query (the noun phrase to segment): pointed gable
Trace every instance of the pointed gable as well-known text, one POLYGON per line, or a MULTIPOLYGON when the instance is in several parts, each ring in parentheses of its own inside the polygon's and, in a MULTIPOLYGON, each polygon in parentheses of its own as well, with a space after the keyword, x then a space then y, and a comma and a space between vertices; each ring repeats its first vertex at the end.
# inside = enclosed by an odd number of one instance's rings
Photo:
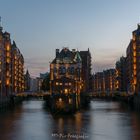
POLYGON ((74 60, 76 62, 81 62, 82 60, 80 55, 78 51, 77 51, 75 55, 74 60))

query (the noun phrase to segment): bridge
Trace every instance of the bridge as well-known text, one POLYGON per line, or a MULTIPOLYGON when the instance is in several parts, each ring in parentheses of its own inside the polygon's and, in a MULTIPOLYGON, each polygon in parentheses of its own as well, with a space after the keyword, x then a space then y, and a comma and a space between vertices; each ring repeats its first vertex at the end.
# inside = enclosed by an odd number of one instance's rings
POLYGON ((13 96, 18 97, 43 97, 50 96, 50 93, 48 92, 44 92, 40 93, 39 91, 39 93, 35 92, 23 92, 21 93, 16 94, 13 96))
MULTIPOLYGON (((83 106, 87 106, 87 102, 88 104, 91 100, 96 99, 114 100, 115 100, 119 101, 124 102, 133 107, 136 109, 140 110, 140 95, 130 95, 125 92, 116 92, 112 93, 94 92, 86 92, 88 93, 81 94, 81 105, 83 106)), ((39 92, 41 93, 33 92, 21 92, 23 93, 13 94, 10 98, 6 98, 6 102, 4 99, 2 103, 1 101, 2 106, 1 104, 2 107, 8 106, 6 105, 10 103, 9 102, 13 104, 16 104, 22 102, 23 100, 34 99, 45 100, 47 105, 51 108, 52 102, 52 97, 50 93, 51 92, 39 92)))

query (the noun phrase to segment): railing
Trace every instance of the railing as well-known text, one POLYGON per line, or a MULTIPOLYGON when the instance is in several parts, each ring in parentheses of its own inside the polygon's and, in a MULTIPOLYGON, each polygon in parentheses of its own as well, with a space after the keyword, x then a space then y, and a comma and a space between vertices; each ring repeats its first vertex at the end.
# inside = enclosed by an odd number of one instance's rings
POLYGON ((43 97, 51 94, 48 92, 39 93, 33 92, 25 92, 21 93, 15 94, 16 97, 25 97, 29 96, 38 97, 43 97))

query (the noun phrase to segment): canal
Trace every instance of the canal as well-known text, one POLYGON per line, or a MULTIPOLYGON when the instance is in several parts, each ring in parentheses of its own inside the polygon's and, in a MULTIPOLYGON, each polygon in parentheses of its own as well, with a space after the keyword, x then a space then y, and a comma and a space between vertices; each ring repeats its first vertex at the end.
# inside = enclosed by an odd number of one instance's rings
POLYGON ((76 139, 83 140, 81 139, 94 140, 140 140, 140 115, 137 113, 129 109, 124 105, 117 102, 111 101, 105 101, 95 100, 91 101, 90 106, 85 109, 80 111, 73 115, 54 115, 53 117, 45 107, 45 101, 29 100, 31 101, 25 101, 21 104, 17 106, 13 109, 9 111, 3 112, 0 113, 0 140, 57 140, 61 139, 72 140, 76 139))

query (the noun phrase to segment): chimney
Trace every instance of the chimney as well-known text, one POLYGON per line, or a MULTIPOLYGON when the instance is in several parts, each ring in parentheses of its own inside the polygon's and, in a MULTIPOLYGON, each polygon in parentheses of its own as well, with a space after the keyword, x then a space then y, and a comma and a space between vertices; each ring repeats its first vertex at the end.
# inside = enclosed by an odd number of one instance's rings
POLYGON ((76 49, 72 49, 72 52, 76 52, 76 49))
POLYGON ((56 49, 56 59, 59 55, 59 49, 56 49))

